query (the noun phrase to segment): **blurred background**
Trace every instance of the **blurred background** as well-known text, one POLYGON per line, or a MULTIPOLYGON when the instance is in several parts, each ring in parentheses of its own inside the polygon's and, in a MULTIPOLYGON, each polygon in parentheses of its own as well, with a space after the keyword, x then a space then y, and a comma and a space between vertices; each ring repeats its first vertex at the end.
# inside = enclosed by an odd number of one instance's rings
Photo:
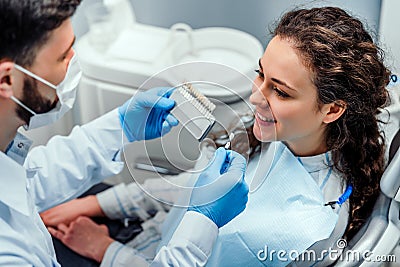
MULTIPOLYGON (((129 0, 134 10, 137 22, 167 28, 178 22, 184 22, 188 24, 193 28, 212 27, 216 26, 223 27, 228 27, 238 29, 253 35, 265 46, 269 39, 268 28, 285 12, 297 7, 332 6, 337 6, 343 8, 359 18, 368 25, 372 32, 378 33, 379 27, 382 0, 321 0, 317 1, 313 0, 249 0, 245 1, 237 0, 166 0, 162 1, 156 0, 129 0)), ((74 19, 74 24, 77 36, 81 36, 89 30, 86 19, 84 15, 85 10, 94 3, 101 2, 103 0, 84 0, 81 5, 74 19)))

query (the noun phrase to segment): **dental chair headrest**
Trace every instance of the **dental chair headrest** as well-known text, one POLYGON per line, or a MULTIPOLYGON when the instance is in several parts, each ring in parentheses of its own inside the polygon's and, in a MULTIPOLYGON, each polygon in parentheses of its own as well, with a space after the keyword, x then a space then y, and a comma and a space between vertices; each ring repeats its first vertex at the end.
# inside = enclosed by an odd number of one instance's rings
POLYGON ((380 183, 381 191, 387 196, 394 199, 395 201, 400 202, 400 154, 399 150, 400 142, 400 128, 392 140, 389 152, 389 163, 381 179, 380 183))

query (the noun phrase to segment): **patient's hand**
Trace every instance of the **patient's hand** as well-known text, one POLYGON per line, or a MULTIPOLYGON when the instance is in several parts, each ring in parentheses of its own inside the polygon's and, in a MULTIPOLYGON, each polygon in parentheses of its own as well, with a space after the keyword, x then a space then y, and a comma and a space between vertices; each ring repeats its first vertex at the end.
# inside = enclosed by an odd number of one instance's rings
POLYGON ((68 225, 74 220, 81 216, 96 217, 105 216, 101 209, 96 196, 91 195, 86 197, 82 198, 75 199, 65 203, 59 205, 41 213, 40 215, 43 221, 46 226, 56 226, 62 223, 68 225))
POLYGON ((95 260, 101 262, 108 247, 114 240, 109 235, 108 228, 104 225, 99 225, 92 221, 89 217, 77 217, 75 221, 71 222, 69 226, 62 224, 58 225, 57 229, 52 227, 48 227, 49 233, 55 237, 72 250, 81 255, 95 260))

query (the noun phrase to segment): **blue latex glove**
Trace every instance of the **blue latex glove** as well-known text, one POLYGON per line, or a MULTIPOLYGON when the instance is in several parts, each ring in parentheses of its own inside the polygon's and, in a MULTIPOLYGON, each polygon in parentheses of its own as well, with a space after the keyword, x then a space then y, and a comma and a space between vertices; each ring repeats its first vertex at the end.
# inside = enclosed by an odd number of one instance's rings
POLYGON ((192 192, 189 210, 198 212, 204 215, 213 221, 219 228, 225 225, 239 214, 245 209, 248 198, 248 186, 244 180, 244 176, 246 168, 246 162, 245 158, 236 152, 219 148, 215 153, 214 159, 208 167, 199 177, 192 192), (210 198, 212 202, 205 204, 199 204, 204 202, 210 198))
POLYGON ((172 93, 172 88, 159 87, 161 88, 154 88, 143 92, 139 92, 121 106, 118 108, 120 121, 125 134, 130 142, 135 141, 152 139, 157 138, 169 132, 174 125, 175 127, 178 123, 177 119, 171 114, 168 112, 174 107, 175 103, 174 100, 168 98, 172 93))

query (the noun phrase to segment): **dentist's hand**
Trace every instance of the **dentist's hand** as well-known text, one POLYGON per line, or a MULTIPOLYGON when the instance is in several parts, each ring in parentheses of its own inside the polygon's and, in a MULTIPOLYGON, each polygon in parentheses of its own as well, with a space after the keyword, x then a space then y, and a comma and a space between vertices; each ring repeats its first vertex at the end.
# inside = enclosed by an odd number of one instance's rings
POLYGON ((239 214, 245 209, 248 198, 248 186, 244 180, 244 176, 246 168, 246 162, 245 158, 236 152, 225 150, 223 147, 216 150, 213 161, 207 169, 199 176, 192 194, 190 204, 189 211, 195 211, 204 215, 213 221, 219 228, 225 225, 239 214), (212 199, 213 194, 218 198, 210 203, 204 203, 206 193, 206 199, 212 199))
POLYGON ((178 123, 177 119, 171 114, 168 112, 174 107, 175 102, 169 98, 172 92, 171 88, 162 87, 158 88, 154 88, 143 92, 139 92, 121 106, 118 108, 120 121, 125 134, 130 142, 135 141, 152 139, 157 138, 169 132, 174 125, 175 127, 178 123))

